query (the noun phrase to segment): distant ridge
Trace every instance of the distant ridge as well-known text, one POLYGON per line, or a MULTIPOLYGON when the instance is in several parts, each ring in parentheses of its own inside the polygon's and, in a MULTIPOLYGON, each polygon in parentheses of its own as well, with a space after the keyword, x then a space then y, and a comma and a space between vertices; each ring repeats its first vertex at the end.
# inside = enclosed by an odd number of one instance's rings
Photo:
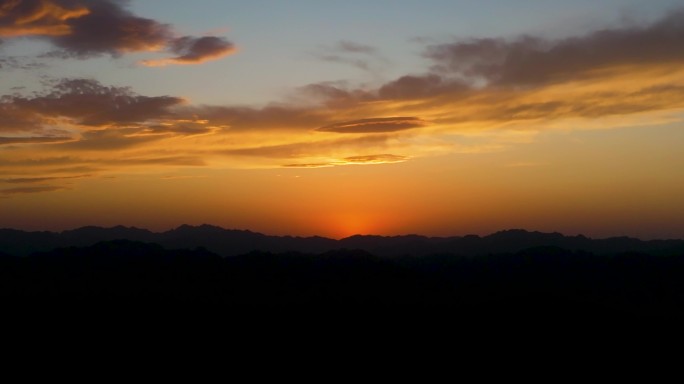
POLYGON ((272 236, 246 230, 226 229, 206 224, 201 226, 182 225, 174 229, 159 233, 140 228, 119 226, 108 228, 89 226, 59 232, 37 231, 33 232, 11 229, 0 229, 0 253, 18 256, 24 256, 36 252, 43 252, 63 247, 85 247, 101 242, 121 239, 158 244, 169 249, 194 249, 200 247, 223 256, 236 256, 254 251, 320 253, 342 249, 358 249, 383 257, 412 255, 417 256, 436 254, 455 254, 471 256, 499 253, 515 253, 525 249, 537 247, 556 247, 574 251, 583 251, 598 254, 614 254, 628 252, 635 252, 664 256, 684 253, 684 240, 643 240, 626 237, 617 237, 602 239, 592 239, 582 235, 566 236, 559 233, 547 233, 518 229, 504 230, 485 236, 470 235, 447 237, 429 237, 417 235, 386 236, 368 235, 356 235, 338 240, 322 237, 272 236))

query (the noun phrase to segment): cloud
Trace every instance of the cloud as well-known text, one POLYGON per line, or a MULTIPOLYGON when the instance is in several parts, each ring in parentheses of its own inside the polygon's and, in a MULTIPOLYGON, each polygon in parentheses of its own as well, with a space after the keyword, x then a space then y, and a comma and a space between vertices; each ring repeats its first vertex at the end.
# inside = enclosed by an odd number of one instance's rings
POLYGON ((342 40, 331 46, 320 47, 317 51, 313 52, 313 56, 324 61, 346 64, 367 71, 372 71, 376 69, 373 64, 387 64, 387 60, 381 56, 376 48, 368 45, 342 40))
POLYGON ((340 55, 332 54, 321 54, 316 56, 323 61, 331 62, 347 64, 352 66, 363 70, 370 71, 371 67, 370 63, 366 60, 360 59, 354 59, 345 57, 340 55))
POLYGON ((41 183, 49 181, 65 180, 74 179, 78 179, 92 176, 90 175, 76 175, 74 176, 63 176, 41 177, 19 178, 14 178, 4 179, 0 181, 11 184, 22 184, 41 183))
POLYGON ((176 57, 158 60, 145 60, 140 63, 147 66, 163 66, 171 64, 197 64, 232 54, 236 51, 235 45, 226 39, 213 36, 207 36, 198 38, 186 36, 174 40, 171 45, 171 51, 179 55, 176 57))
POLYGON ((169 165, 194 166, 203 166, 207 164, 202 157, 183 155, 169 155, 149 154, 145 155, 123 157, 110 157, 105 155, 98 157, 86 157, 66 156, 20 159, 0 162, 0 167, 7 170, 5 173, 9 174, 21 169, 49 169, 51 173, 62 172, 93 172, 106 170, 108 168, 115 168, 119 166, 169 165))
MULTIPOLYGON (((672 42, 682 25, 682 13, 673 13, 650 25, 601 31, 567 39, 551 40, 533 36, 515 39, 474 39, 427 46, 426 54, 433 64, 422 73, 407 74, 385 82, 357 87, 344 82, 323 82, 300 87, 291 99, 261 107, 247 107, 232 105, 192 105, 179 96, 142 96, 125 87, 106 86, 92 79, 65 79, 54 82, 45 92, 26 96, 12 95, 0 97, 0 168, 15 179, 49 177, 52 169, 96 169, 100 172, 131 167, 233 166, 238 167, 325 167, 352 164, 388 163, 445 153, 478 153, 504 150, 512 145, 531 142, 541 130, 618 127, 680 121, 684 103, 684 52, 672 42), (643 42, 650 42, 642 58, 636 53, 643 42), (23 168, 46 174, 23 173, 23 168)), ((188 38, 175 38, 176 50, 167 47, 175 59, 198 61, 232 47, 224 40, 188 38)), ((342 42, 333 46, 335 54, 364 58, 375 53, 372 47, 342 42)))
POLYGON ((307 105, 318 105, 322 104, 328 107, 337 109, 342 108, 347 108, 355 105, 360 102, 371 101, 375 101, 378 99, 376 94, 372 90, 356 89, 347 89, 345 82, 322 82, 305 85, 296 89, 295 99, 303 99, 303 103, 307 105))
POLYGON ((0 195, 4 198, 10 198, 16 195, 29 194, 58 191, 67 189, 71 189, 68 185, 73 183, 74 180, 92 177, 92 174, 82 174, 58 176, 51 176, 58 172, 50 172, 50 177, 41 172, 39 172, 31 177, 20 177, 0 179, 0 183, 26 185, 22 186, 4 189, 0 190, 0 195), (64 185, 55 185, 60 183, 64 185))
POLYGON ((10 69, 33 70, 46 67, 46 65, 35 60, 27 57, 17 56, 11 57, 0 57, 0 69, 10 69))
POLYGON ((346 52, 355 53, 359 53, 372 55, 376 53, 377 49, 371 46, 343 40, 338 42, 335 46, 338 50, 346 52))
POLYGON ((154 141, 159 140, 159 137, 153 136, 130 136, 125 134, 125 131, 112 129, 104 129, 100 130, 83 132, 79 140, 72 141, 63 144, 59 146, 58 150, 83 151, 113 151, 120 150, 137 146, 154 141))
POLYGON ((172 169, 180 167, 200 167, 208 165, 203 157, 190 155, 168 155, 142 152, 137 155, 129 154, 125 157, 112 157, 103 152, 96 157, 87 157, 65 156, 6 160, 0 159, 0 173, 14 176, 0 180, 2 182, 13 184, 24 184, 63 181, 69 179, 78 179, 92 177, 96 174, 102 175, 112 171, 117 172, 131 168, 153 168, 168 167, 172 169), (53 176, 58 173, 65 176, 53 176), (81 172, 90 172, 85 175, 81 172))
POLYGON ((140 148, 150 152, 155 142, 173 138, 196 137, 217 133, 225 127, 213 125, 190 114, 178 115, 174 108, 185 103, 185 99, 168 96, 145 96, 137 94, 126 87, 110 87, 90 79, 63 79, 52 83, 52 87, 40 94, 29 96, 13 95, 0 98, 0 132, 4 133, 0 138, 0 146, 13 149, 12 156, 30 156, 31 151, 39 150, 69 155, 75 151, 110 152, 140 148))
MULTIPOLYGON (((324 82, 301 87, 300 92, 306 97, 319 100, 327 108, 346 113, 354 109, 356 115, 411 115, 427 121, 442 131, 451 130, 493 129, 525 122, 541 124, 564 119, 579 118, 593 119, 603 117, 655 113, 684 107, 684 51, 680 48, 684 37, 684 10, 678 10, 649 25, 601 30, 581 36, 555 40, 532 36, 510 39, 480 38, 428 46, 424 55, 434 63, 427 73, 406 75, 372 88, 349 88, 343 83, 324 82)), ((328 124, 320 130, 343 131, 344 125, 328 124)), ((362 132, 364 127, 351 124, 351 132, 362 132)), ((528 129, 539 130, 539 126, 528 125, 528 129)))
POLYGON ((8 168, 16 166, 21 167, 31 167, 59 166, 70 165, 76 163, 88 162, 72 156, 60 156, 58 157, 46 157, 38 158, 36 157, 24 159, 15 159, 0 161, 0 167, 8 168))
POLYGON ((192 106, 178 111, 190 116, 195 116, 199 119, 207 121, 216 126, 224 126, 233 132, 253 132, 277 130, 283 130, 304 131, 315 128, 328 121, 327 112, 309 107, 299 107, 287 105, 269 105, 262 108, 227 106, 192 106))
POLYGON ((69 55, 77 57, 93 57, 104 53, 115 55, 129 52, 152 51, 163 49, 172 38, 173 34, 170 26, 153 20, 136 16, 121 7, 119 2, 102 0, 88 2, 88 13, 81 16, 67 19, 66 23, 70 29, 69 33, 60 35, 51 39, 54 44, 61 48, 69 55))
POLYGON ((420 75, 405 75, 380 85, 374 89, 350 89, 340 82, 324 82, 311 84, 298 88, 299 94, 323 103, 327 106, 336 108, 340 107, 345 108, 361 103, 385 101, 426 100, 448 94, 453 100, 471 95, 474 90, 471 84, 459 79, 448 78, 444 75, 431 73, 420 75))
POLYGON ((48 185, 44 186, 20 187, 0 190, 0 194, 5 195, 12 195, 27 194, 47 192, 57 191, 66 189, 65 187, 57 186, 51 186, 48 185))
POLYGON ((157 119, 160 121, 156 124, 148 124, 142 127, 129 129, 132 133, 128 136, 156 136, 163 135, 186 136, 191 136, 211 134, 217 132, 221 128, 216 126, 209 126, 207 120, 172 119, 162 120, 164 119, 157 119))
POLYGON ((50 143, 65 142, 73 139, 70 137, 43 137, 37 136, 35 137, 0 137, 0 145, 21 144, 31 144, 46 143, 50 143))
POLYGON ((283 159, 286 158, 296 158, 313 157, 337 151, 342 152, 354 151, 360 148, 384 148, 392 138, 391 136, 379 134, 358 137, 332 140, 325 140, 294 142, 286 144, 249 147, 225 150, 218 152, 223 155, 259 157, 283 159))
POLYGON ((386 118, 372 118, 356 120, 332 124, 319 128, 317 131, 343 133, 372 133, 395 132, 426 126, 428 122, 416 117, 390 117, 386 118))
POLYGON ((44 94, 32 97, 12 96, 3 98, 0 102, 0 115, 15 123, 11 125, 22 126, 55 123, 55 119, 62 118, 70 119, 71 123, 92 126, 99 126, 107 124, 123 125, 155 118, 160 118, 170 115, 168 108, 184 103, 184 99, 176 97, 166 96, 151 97, 139 95, 124 87, 111 87, 105 86, 93 79, 62 79, 55 84, 51 90, 44 94))
POLYGON ((190 179, 200 179, 207 178, 207 176, 199 175, 166 175, 161 177, 162 180, 171 180, 190 179))
POLYGON ((516 85, 531 85, 570 80, 585 76, 591 76, 601 69, 630 65, 677 63, 684 61, 684 51, 681 46, 684 39, 684 10, 677 10, 658 21, 648 26, 605 29, 582 36, 555 40, 548 40, 541 37, 526 36, 511 40, 505 39, 480 38, 430 46, 424 55, 435 62, 435 70, 440 73, 455 75, 465 79, 480 78, 491 84, 515 86, 516 85))
POLYGON ((179 166, 205 166, 208 164, 201 157, 191 156, 161 156, 157 157, 143 157, 123 159, 114 160, 114 161, 101 160, 102 164, 125 165, 141 166, 148 165, 156 165, 179 166))
POLYGON ((127 1, 103 0, 13 0, 4 2, 0 7, 0 37, 10 38, 25 36, 47 40, 60 50, 46 55, 50 57, 70 57, 83 59, 107 54, 117 56, 131 52, 149 52, 165 50, 180 56, 162 60, 166 64, 195 64, 224 56, 234 51, 234 45, 222 37, 208 36, 198 38, 189 36, 181 37, 176 36, 171 26, 154 20, 137 16, 125 8, 127 1))
POLYGON ((338 162, 324 162, 320 163, 298 163, 286 164, 282 165, 282 167, 289 168, 325 168, 332 167, 338 165, 338 162))
POLYGON ((16 97, 12 96, 2 96, 0 99, 0 132, 5 133, 31 133, 32 135, 37 131, 42 131, 45 121, 40 115, 24 110, 14 103, 16 97))
POLYGON ((439 95, 447 93, 464 95, 471 90, 471 86, 460 80, 449 79, 435 74, 429 74, 425 75, 406 75, 382 85, 377 92, 377 98, 387 100, 420 99, 435 97, 439 95))
POLYGON ((31 36, 35 35, 42 36, 59 36, 71 33, 71 28, 67 21, 71 19, 82 17, 91 13, 86 6, 76 4, 78 2, 68 1, 26 0, 9 0, 0 4, 0 37, 31 36))
POLYGON ((349 163, 356 163, 361 164, 376 163, 374 164, 383 163, 390 163, 406 161, 409 157, 389 154, 381 154, 379 155, 370 155, 358 156, 346 157, 344 160, 349 163))
POLYGON ((405 156, 386 154, 378 154, 376 155, 367 155, 346 157, 338 160, 320 163, 295 163, 282 165, 282 167, 291 168, 320 168, 337 166, 348 165, 362 165, 385 164, 397 163, 407 161, 409 158, 405 156))

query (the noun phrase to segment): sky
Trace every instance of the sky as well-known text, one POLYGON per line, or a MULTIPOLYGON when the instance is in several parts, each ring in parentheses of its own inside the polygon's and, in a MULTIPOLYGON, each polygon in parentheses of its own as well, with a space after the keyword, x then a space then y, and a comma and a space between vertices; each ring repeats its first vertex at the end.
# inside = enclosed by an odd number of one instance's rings
POLYGON ((274 1, 227 2, 220 0, 0 0, 0 227, 34 230, 63 230, 88 225, 141 227, 161 232, 184 224, 208 224, 278 235, 343 237, 358 234, 443 236, 488 233, 513 228, 601 237, 684 238, 684 2, 671 0, 631 1, 452 0, 274 1))

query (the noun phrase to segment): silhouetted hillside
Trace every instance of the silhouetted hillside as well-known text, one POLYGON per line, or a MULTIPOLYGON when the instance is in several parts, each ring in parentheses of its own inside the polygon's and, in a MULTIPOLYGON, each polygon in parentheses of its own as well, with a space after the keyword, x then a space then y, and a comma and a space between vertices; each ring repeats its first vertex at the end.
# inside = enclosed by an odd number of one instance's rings
POLYGON ((599 254, 612 254, 624 252, 638 252, 656 255, 672 255, 684 252, 684 240, 661 240, 643 241, 638 239, 623 237, 604 239, 592 239, 582 236, 567 236, 557 233, 530 232, 522 230, 508 230, 481 237, 475 235, 438 238, 413 235, 387 237, 358 235, 339 240, 317 237, 270 236, 245 230, 229 230, 210 225, 194 226, 183 225, 173 230, 157 233, 142 229, 118 226, 113 228, 85 227, 60 233, 48 232, 28 232, 9 229, 0 229, 0 251, 14 255, 27 255, 34 252, 51 250, 60 247, 93 245, 98 242, 120 239, 156 243, 170 249, 203 247, 222 256, 233 256, 253 251, 319 253, 339 249, 361 249, 378 256, 430 255, 440 253, 451 253, 465 255, 486 255, 492 253, 516 252, 532 247, 553 246, 575 251, 583 251, 599 254))
POLYGON ((60 248, 23 257, 0 256, 0 298, 4 303, 59 304, 75 304, 81 307, 122 305, 143 307, 163 305, 201 304, 230 315, 263 311, 279 313, 317 313, 321 311, 338 311, 355 314, 389 310, 416 315, 455 315, 462 319, 590 318, 612 316, 627 317, 681 317, 684 313, 684 253, 677 256, 655 256, 635 252, 604 256, 552 246, 530 248, 517 252, 472 256, 449 254, 381 258, 362 250, 335 250, 318 254, 253 252, 231 257, 222 257, 203 248, 191 250, 168 250, 157 244, 120 240, 114 240, 83 247, 60 248))
POLYGON ((517 252, 531 247, 553 246, 576 251, 583 251, 599 254, 612 254, 624 252, 638 252, 656 255, 674 255, 684 253, 684 240, 656 240, 646 241, 625 237, 602 239, 593 239, 583 236, 564 236, 559 233, 530 232, 522 230, 508 230, 481 237, 474 235, 459 237, 428 237, 415 235, 399 236, 364 236, 358 235, 339 240, 315 237, 269 236, 251 231, 231 230, 209 225, 194 226, 184 225, 172 230, 158 233, 143 229, 118 226, 113 228, 85 227, 60 233, 52 232, 28 232, 9 229, 0 229, 0 251, 18 256, 63 247, 77 246, 82 247, 92 245, 98 242, 120 239, 156 243, 168 248, 188 248, 203 247, 222 256, 234 256, 253 251, 319 253, 339 249, 361 249, 381 257, 449 253, 463 255, 486 255, 492 253, 517 252))

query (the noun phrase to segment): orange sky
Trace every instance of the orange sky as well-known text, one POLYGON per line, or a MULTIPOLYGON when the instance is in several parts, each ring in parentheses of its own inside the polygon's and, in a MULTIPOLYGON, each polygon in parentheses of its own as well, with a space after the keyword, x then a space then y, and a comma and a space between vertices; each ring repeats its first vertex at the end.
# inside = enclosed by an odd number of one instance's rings
MULTIPOLYGON (((26 80, 27 86, 5 83, 0 101, 0 227, 59 230, 86 225, 125 225, 164 230, 183 224, 211 224, 275 234, 346 236, 357 233, 451 235, 517 228, 599 236, 627 235, 647 238, 684 237, 684 45, 684 10, 665 12, 658 18, 640 24, 611 26, 555 39, 541 36, 467 37, 424 43, 420 55, 427 63, 422 70, 372 82, 319 81, 291 89, 261 105, 199 104, 182 95, 147 96, 134 87, 106 84, 93 77, 58 76, 63 61, 83 63, 97 59, 120 64, 125 59, 137 71, 166 71, 144 66, 184 64, 185 76, 203 72, 203 66, 229 62, 252 47, 239 47, 223 36, 181 34, 171 26, 107 1, 24 0, 0 7, 0 37, 11 44, 9 51, 0 51, 0 76, 26 80), (111 35, 99 31, 88 18, 126 27, 111 35), (42 47, 52 54, 27 53, 42 47)), ((379 47, 341 40, 323 58, 362 67, 366 59, 390 65, 390 59, 378 59, 379 47)), ((109 74, 93 69, 93 74, 108 78, 109 74)))

